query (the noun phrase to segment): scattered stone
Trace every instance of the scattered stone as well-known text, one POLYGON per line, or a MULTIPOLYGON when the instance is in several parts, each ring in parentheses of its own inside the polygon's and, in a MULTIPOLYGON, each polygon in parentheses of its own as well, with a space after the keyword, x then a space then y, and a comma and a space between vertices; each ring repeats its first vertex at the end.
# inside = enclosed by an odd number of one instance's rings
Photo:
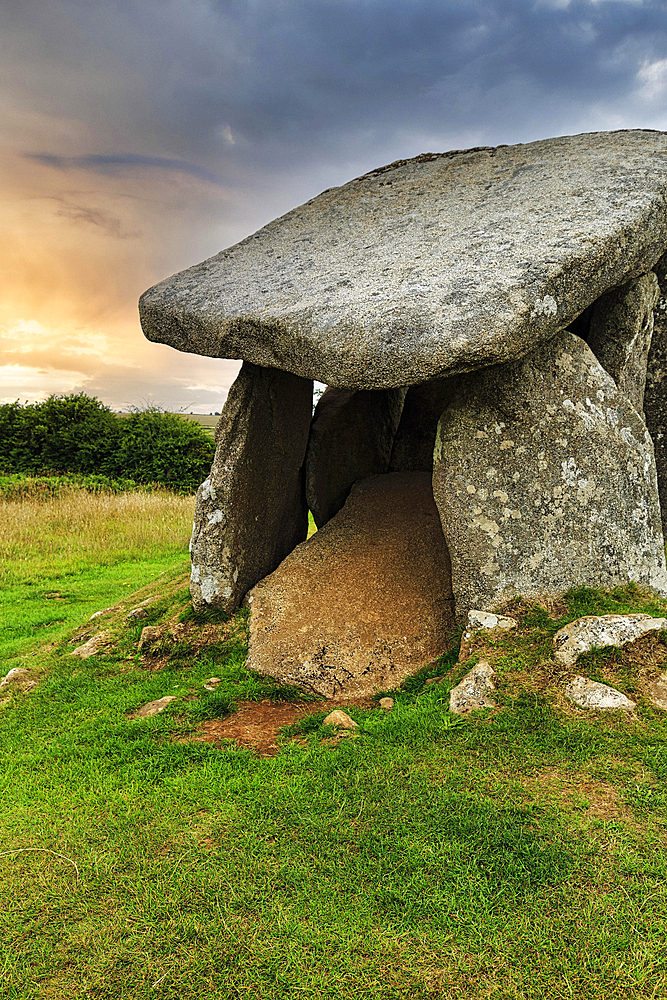
POLYGON ((5 677, 0 680, 0 689, 1 689, 12 684, 20 684, 21 682, 29 677, 29 671, 24 668, 17 667, 10 669, 5 677))
POLYGON ((441 683, 445 679, 443 675, 427 679, 424 686, 429 686, 433 684, 437 684, 441 683))
POLYGON ((251 609, 248 668, 329 698, 344 695, 367 695, 397 687, 405 677, 438 658, 447 647, 453 627, 449 557, 435 507, 428 472, 376 475, 355 485, 343 509, 320 530, 288 556, 276 571, 256 586, 247 598, 251 609))
POLYGON ((191 589, 193 604, 197 611, 214 607, 230 613, 236 609, 252 586, 276 568, 287 554, 307 536, 308 514, 305 497, 303 468, 312 411, 312 385, 310 381, 273 368, 261 368, 246 361, 230 390, 216 429, 216 451, 210 475, 198 490, 190 551, 192 560, 191 589))
POLYGON ((653 704, 657 707, 663 710, 667 710, 667 674, 662 674, 657 679, 653 680, 649 686, 648 695, 653 704))
POLYGON ((393 698, 389 697, 382 697, 378 703, 380 708, 387 712, 393 710, 395 702, 393 698))
POLYGON ((610 646, 623 646, 650 632, 667 629, 667 618, 654 618, 646 614, 586 616, 567 624, 555 634, 553 641, 556 661, 568 665, 574 664, 580 654, 595 648, 610 646))
POLYGON ((648 357, 644 401, 644 410, 647 426, 653 440, 660 502, 662 513, 663 533, 667 538, 667 254, 664 254, 654 268, 660 287, 660 294, 655 307, 653 317, 653 333, 648 357))
POLYGON ((565 330, 520 361, 461 378, 455 401, 444 413, 439 424, 434 455, 433 489, 452 561, 453 586, 459 619, 473 608, 489 608, 518 594, 536 599, 559 594, 574 586, 611 587, 633 581, 667 594, 667 576, 652 443, 645 425, 581 338, 565 330))
POLYGON ((497 630, 506 631, 516 628, 517 624, 515 619, 490 612, 485 612, 471 609, 468 613, 468 622, 467 627, 462 636, 459 654, 459 662, 463 662, 470 654, 472 642, 476 634, 486 630, 490 631, 497 630))
POLYGON ((358 725, 348 714, 341 710, 333 710, 324 720, 324 724, 336 727, 337 728, 350 730, 357 729, 358 725))
POLYGON ((105 648, 111 642, 113 637, 111 633, 106 631, 102 631, 89 639, 88 641, 77 647, 72 651, 71 655, 84 659, 97 654, 105 648))
POLYGON ((148 615, 148 611, 143 607, 137 607, 129 612, 127 615, 127 620, 140 620, 146 618, 148 615))
POLYGON ((647 362, 654 324, 654 308, 661 292, 656 274, 649 272, 605 294, 594 303, 587 343, 604 368, 614 380, 619 390, 642 417, 647 369, 647 362))
POLYGON ((149 648, 158 642, 163 639, 163 629, 159 626, 146 626, 142 629, 138 645, 139 650, 149 648))
POLYGON ((212 677, 204 682, 204 689, 211 692, 216 690, 220 683, 221 683, 221 679, 217 677, 212 677))
POLYGON ((388 472, 395 432, 400 421, 405 393, 404 389, 362 391, 328 387, 318 402, 311 426, 306 457, 306 500, 319 529, 342 508, 354 483, 371 475, 388 472))
POLYGON ((121 610, 120 606, 112 606, 105 609, 96 612, 91 615, 89 620, 93 620, 101 617, 113 614, 121 610))
POLYGON ((458 685, 450 691, 450 710, 456 714, 466 714, 472 711, 495 706, 495 702, 488 696, 489 691, 494 690, 494 685, 491 679, 495 672, 487 660, 481 660, 468 672, 458 685))
POLYGON ((165 697, 152 701, 148 703, 129 716, 132 719, 141 719, 153 717, 163 711, 172 701, 176 700, 176 696, 165 696, 165 697))
POLYGON ((329 189, 231 248, 154 286, 140 298, 140 317, 146 337, 184 351, 215 357, 243 357, 258 365, 275 366, 327 384, 356 389, 392 388, 516 359, 563 328, 606 291, 650 270, 667 241, 667 217, 664 208, 667 175, 667 135, 661 131, 631 130, 559 137, 526 144, 426 154, 378 168, 342 186, 329 189))
POLYGON ((438 422, 442 413, 450 401, 456 388, 457 381, 455 377, 436 379, 409 387, 405 396, 400 422, 394 438, 388 472, 423 471, 432 473, 433 463, 433 453, 438 422))
POLYGON ((628 711, 634 711, 636 704, 619 691, 605 684, 577 675, 572 680, 565 690, 565 696, 570 700, 581 707, 589 709, 593 708, 606 710, 621 709, 628 711))

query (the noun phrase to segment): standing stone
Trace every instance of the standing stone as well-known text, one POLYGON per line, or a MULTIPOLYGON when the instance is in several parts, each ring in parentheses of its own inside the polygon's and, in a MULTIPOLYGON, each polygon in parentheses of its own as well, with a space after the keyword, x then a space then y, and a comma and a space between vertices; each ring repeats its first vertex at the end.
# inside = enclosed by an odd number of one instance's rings
POLYGON ((457 382, 455 378, 442 378, 429 381, 409 388, 406 394, 400 421, 394 440, 388 471, 419 471, 432 472, 433 464, 433 452, 437 426, 440 416, 454 394, 457 382))
POLYGON ((230 391, 216 430, 216 451, 210 475, 198 490, 191 546, 191 594, 196 610, 215 607, 230 613, 238 606, 249 589, 274 569, 307 534, 307 511, 303 479, 303 469, 312 405, 312 381, 279 370, 259 367, 245 362, 230 391))
POLYGON ((648 357, 654 325, 654 308, 659 298, 660 290, 657 277, 652 271, 605 294, 594 304, 587 341, 589 346, 603 367, 614 380, 619 390, 639 413, 643 415, 643 409, 648 357))
POLYGON ((400 420, 405 390, 401 389, 369 391, 357 391, 330 387, 324 392, 317 405, 310 432, 306 462, 306 496, 316 524, 320 528, 343 507, 353 483, 374 474, 387 473, 395 434, 400 420))
POLYGON ((462 378, 459 395, 441 417, 434 456, 433 491, 451 556, 453 585, 458 617, 464 619, 470 609, 490 610, 498 602, 518 594, 528 597, 555 595, 575 586, 610 586, 635 581, 667 594, 667 581, 652 443, 646 427, 582 340, 565 330, 523 360, 462 378))
POLYGON ((660 288, 660 294, 657 300, 653 316, 653 333, 648 357, 644 409, 647 426, 653 440, 660 502, 662 514, 663 534, 667 534, 667 253, 656 263, 655 270, 660 288))
POLYGON ((454 626, 450 563, 431 489, 431 477, 425 473, 396 473, 370 477, 354 486, 344 508, 306 542, 296 548, 272 574, 259 582, 247 597, 251 608, 248 668, 327 697, 367 695, 396 687, 405 677, 439 657, 447 647, 454 626))

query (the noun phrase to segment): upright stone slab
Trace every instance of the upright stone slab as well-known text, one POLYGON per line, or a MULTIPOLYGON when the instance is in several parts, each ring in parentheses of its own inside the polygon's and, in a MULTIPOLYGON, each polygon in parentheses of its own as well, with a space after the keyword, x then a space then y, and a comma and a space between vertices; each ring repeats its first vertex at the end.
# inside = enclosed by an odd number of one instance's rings
POLYGON ((432 472, 433 462, 433 452, 438 421, 443 411, 453 396, 457 382, 455 377, 433 380, 410 387, 406 394, 400 421, 394 440, 388 471, 419 471, 432 472))
POLYGON ((191 593, 195 609, 215 607, 231 613, 238 606, 249 589, 276 567, 307 534, 307 511, 303 478, 303 469, 312 405, 312 382, 276 369, 262 368, 246 362, 231 388, 216 430, 216 451, 210 475, 198 490, 191 546, 191 593))
POLYGON ((463 378, 457 398, 444 413, 439 424, 434 455, 433 490, 452 561, 452 578, 458 618, 464 618, 470 608, 489 610, 500 601, 517 594, 535 598, 560 593, 575 585, 610 586, 635 581, 667 594, 667 581, 652 443, 643 421, 617 388, 584 342, 565 330, 524 359, 463 378))
POLYGON ((405 390, 357 391, 330 387, 324 392, 317 405, 310 432, 306 462, 306 493, 308 505, 319 529, 342 508, 354 482, 388 470, 394 436, 400 420, 405 390))
POLYGON ((644 406, 645 419, 654 444, 659 496, 662 514, 663 534, 667 535, 667 253, 660 260, 654 268, 660 287, 660 293, 655 306, 653 320, 653 332, 648 359, 644 406))
POLYGON ((594 304, 587 343, 604 368, 614 380, 619 390, 642 416, 648 357, 654 325, 654 309, 660 294, 658 279, 652 271, 605 294, 594 304))

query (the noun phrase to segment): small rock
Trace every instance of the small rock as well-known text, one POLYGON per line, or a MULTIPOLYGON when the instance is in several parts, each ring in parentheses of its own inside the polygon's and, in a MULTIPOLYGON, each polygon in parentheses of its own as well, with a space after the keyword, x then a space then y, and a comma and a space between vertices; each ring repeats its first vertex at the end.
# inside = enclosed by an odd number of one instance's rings
POLYGON ((213 677, 204 681, 204 689, 208 691, 215 691, 218 686, 221 682, 221 679, 217 677, 213 677))
POLYGON ((84 643, 73 650, 71 654, 80 658, 85 659, 98 653, 109 643, 112 637, 111 633, 103 631, 97 634, 84 643))
POLYGON ((165 696, 165 697, 149 702, 130 716, 132 719, 140 719, 152 717, 163 711, 172 701, 176 700, 176 696, 165 696))
POLYGON ((444 680, 444 676, 438 676, 436 677, 427 679, 425 683, 426 686, 431 686, 429 685, 440 683, 444 680))
POLYGON ((384 697, 379 700, 379 707, 386 711, 391 711, 394 707, 395 702, 393 698, 389 697, 384 697))
POLYGON ((663 674, 650 684, 648 692, 649 697, 653 704, 660 709, 667 710, 667 674, 663 674))
POLYGON ((488 697, 488 691, 495 689, 491 679, 495 672, 487 660, 480 660, 466 675, 456 687, 450 691, 450 710, 456 714, 466 714, 471 711, 489 707, 495 707, 495 703, 488 697))
POLYGON ((615 646, 622 646, 652 631, 659 631, 667 628, 667 618, 654 618, 646 614, 630 614, 622 615, 585 616, 565 626, 556 633, 553 640, 556 661, 568 665, 573 664, 579 655, 596 647, 615 646))
POLYGON ((146 649, 158 642, 162 637, 162 629, 158 626, 145 626, 142 630, 138 645, 138 649, 146 649))
POLYGON ((358 728, 357 723, 346 713, 340 710, 333 710, 324 720, 324 724, 334 726, 337 728, 346 729, 354 729, 358 728))
POLYGON ((619 691, 605 684, 593 681, 577 674, 565 690, 565 696, 579 706, 585 708, 593 708, 609 710, 614 709, 623 709, 629 711, 635 710, 636 704, 619 691))
POLYGON ((127 615, 127 620, 138 620, 143 619, 147 617, 148 613, 144 607, 138 607, 131 610, 127 615))
POLYGON ((468 622, 466 630, 462 637, 459 658, 459 662, 464 661, 470 654, 471 643, 476 633, 486 630, 510 630, 517 627, 517 621, 513 618, 479 610, 469 610, 468 615, 468 622))
POLYGON ((117 612, 120 610, 120 606, 112 606, 105 609, 96 612, 91 615, 89 620, 93 620, 103 616, 106 616, 117 612))
POLYGON ((6 676, 0 681, 0 689, 14 683, 20 683, 23 678, 27 678, 30 672, 24 668, 16 667, 11 669, 10 669, 6 676))

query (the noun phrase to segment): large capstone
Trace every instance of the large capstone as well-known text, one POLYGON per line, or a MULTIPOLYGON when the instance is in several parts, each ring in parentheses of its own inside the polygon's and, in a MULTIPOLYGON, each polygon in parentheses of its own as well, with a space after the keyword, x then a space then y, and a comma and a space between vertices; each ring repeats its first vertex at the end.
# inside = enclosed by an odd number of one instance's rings
POLYGON ((462 378, 457 398, 441 417, 436 440, 433 481, 434 493, 451 557, 457 616, 463 618, 470 608, 490 609, 498 602, 514 595, 537 597, 557 594, 579 585, 608 587, 633 581, 666 592, 667 580, 652 442, 642 419, 621 393, 584 342, 566 330, 522 360, 462 378))
POLYGON ((306 537, 308 516, 303 477, 303 467, 312 408, 312 382, 279 370, 262 368, 246 362, 231 388, 216 430, 216 451, 210 475, 198 490, 191 546, 191 592, 195 609, 214 607, 230 612, 237 607, 249 589, 278 566, 287 554, 306 537))
POLYGON ((341 509, 354 483, 371 475, 387 472, 395 434, 401 415, 405 390, 356 391, 328 387, 318 402, 311 427, 306 458, 306 498, 316 524, 319 528, 341 509))
POLYGON ((240 358, 350 389, 375 389, 405 386, 516 359, 566 326, 605 292, 649 271, 667 247, 667 133, 636 130, 559 137, 527 144, 422 155, 381 167, 338 188, 330 189, 227 250, 154 286, 141 297, 140 316, 146 337, 181 350, 215 357, 240 358))
POLYGON ((405 677, 440 656, 448 646, 454 622, 449 556, 434 503, 429 473, 399 473, 374 476, 355 485, 343 509, 312 537, 294 550, 270 576, 258 583, 247 597, 251 608, 248 668, 327 697, 368 694, 397 686, 405 677))
POLYGON ((644 404, 645 419, 654 444, 659 496, 662 514, 663 534, 667 536, 667 255, 664 255, 655 267, 655 272, 659 283, 660 291, 654 310, 652 339, 648 358, 644 404))
POLYGON ((650 272, 602 296, 593 306, 589 333, 587 340, 589 346, 607 372, 614 380, 619 390, 637 411, 643 415, 643 407, 647 369, 647 362, 654 326, 654 308, 661 292, 655 273, 650 272))

